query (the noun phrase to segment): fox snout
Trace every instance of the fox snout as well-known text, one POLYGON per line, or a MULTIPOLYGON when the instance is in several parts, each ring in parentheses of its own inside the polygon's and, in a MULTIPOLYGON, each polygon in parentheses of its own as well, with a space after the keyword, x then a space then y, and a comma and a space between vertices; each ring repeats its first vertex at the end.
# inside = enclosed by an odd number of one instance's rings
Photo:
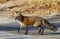
POLYGON ((22 19, 22 18, 18 16, 14 19, 17 20, 21 21, 22 19))

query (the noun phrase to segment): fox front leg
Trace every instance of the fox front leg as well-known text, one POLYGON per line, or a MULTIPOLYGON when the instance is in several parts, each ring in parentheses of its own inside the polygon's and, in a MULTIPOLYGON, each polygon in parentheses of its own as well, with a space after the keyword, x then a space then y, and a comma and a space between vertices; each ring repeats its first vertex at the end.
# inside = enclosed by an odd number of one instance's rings
POLYGON ((28 32, 28 26, 25 27, 26 31, 24 34, 27 34, 28 32))
POLYGON ((21 33, 19 32, 20 28, 19 27, 17 30, 18 33, 21 33))
POLYGON ((39 29, 38 33, 42 35, 43 35, 44 29, 41 27, 39 27, 39 29))

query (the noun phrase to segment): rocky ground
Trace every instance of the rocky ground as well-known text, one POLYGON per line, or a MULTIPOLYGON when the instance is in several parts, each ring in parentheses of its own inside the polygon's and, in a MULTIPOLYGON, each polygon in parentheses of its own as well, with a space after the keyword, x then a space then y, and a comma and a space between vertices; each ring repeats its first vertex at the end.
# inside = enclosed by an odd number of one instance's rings
POLYGON ((59 3, 60 0, 52 0, 54 1, 50 0, 0 0, 0 17, 10 17, 8 16, 14 13, 14 11, 18 11, 24 15, 33 15, 45 17, 47 14, 49 17, 50 14, 55 13, 59 13, 60 9, 60 1, 59 3))
POLYGON ((60 30, 59 28, 57 32, 53 32, 49 30, 45 29, 44 34, 45 35, 41 35, 36 32, 39 30, 29 30, 29 33, 26 35, 24 35, 24 32, 26 31, 22 30, 21 29, 20 33, 16 33, 18 32, 16 30, 12 31, 13 30, 8 31, 6 30, 4 31, 0 30, 0 39, 60 39, 60 30))
POLYGON ((17 29, 19 26, 19 24, 16 20, 7 18, 0 18, 0 39, 60 39, 60 27, 59 29, 60 25, 60 21, 59 18, 49 19, 47 20, 49 21, 55 25, 56 25, 58 29, 57 32, 53 32, 48 29, 45 29, 44 31, 44 35, 42 35, 38 34, 38 29, 37 29, 30 27, 28 28, 30 28, 28 34, 26 35, 24 35, 25 30, 24 29, 19 31, 21 32, 19 33, 17 33, 17 29))

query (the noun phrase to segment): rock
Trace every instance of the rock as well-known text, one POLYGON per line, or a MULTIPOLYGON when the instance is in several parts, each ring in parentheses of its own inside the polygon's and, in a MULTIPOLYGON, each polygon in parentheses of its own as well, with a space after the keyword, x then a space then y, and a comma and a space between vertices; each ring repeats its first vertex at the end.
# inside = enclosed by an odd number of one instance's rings
MULTIPOLYGON (((52 0, 54 1, 51 0, 0 0, 0 14, 1 13, 4 15, 10 13, 12 14, 15 12, 13 11, 18 11, 22 13, 22 14, 27 16, 28 15, 39 16, 44 17, 48 15, 48 16, 53 13, 58 13, 59 11, 59 4, 60 4, 59 0, 52 0), (2 4, 1 2, 2 1, 2 4), (7 12, 8 12, 9 13, 7 13, 7 12), (4 14, 4 13, 5 13, 6 14, 4 14), (12 13, 12 12, 13 12, 13 13, 12 13)), ((2 16, 1 15, 1 17, 2 17, 2 16)), ((13 16, 12 15, 12 17, 13 17, 13 16)))

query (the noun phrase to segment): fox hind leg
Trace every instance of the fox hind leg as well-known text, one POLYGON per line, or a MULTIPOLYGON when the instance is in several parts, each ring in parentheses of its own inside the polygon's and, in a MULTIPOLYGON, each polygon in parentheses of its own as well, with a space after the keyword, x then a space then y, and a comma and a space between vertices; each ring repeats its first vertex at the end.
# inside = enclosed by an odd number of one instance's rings
POLYGON ((28 32, 28 26, 25 27, 26 31, 24 34, 27 34, 28 32))
POLYGON ((40 25, 38 33, 42 35, 43 35, 44 30, 40 25))

